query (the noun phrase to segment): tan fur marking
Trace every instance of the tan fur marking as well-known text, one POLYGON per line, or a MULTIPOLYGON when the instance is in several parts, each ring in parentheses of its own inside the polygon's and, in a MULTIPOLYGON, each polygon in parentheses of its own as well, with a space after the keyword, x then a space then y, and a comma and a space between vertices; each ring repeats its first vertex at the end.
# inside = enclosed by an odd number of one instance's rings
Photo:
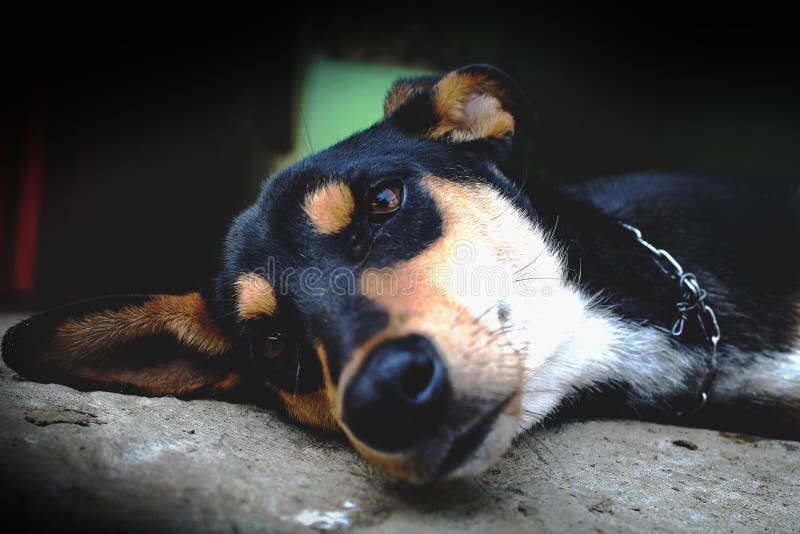
POLYGON ((222 379, 218 381, 212 385, 211 389, 216 391, 229 390, 233 389, 238 386, 241 382, 241 376, 238 372, 233 372, 228 375, 222 379))
POLYGON ((131 306, 108 312, 99 312, 67 321, 57 329, 53 351, 85 358, 148 336, 171 333, 179 344, 193 349, 206 356, 222 355, 230 348, 230 344, 213 321, 200 294, 192 293, 183 296, 159 295, 139 306, 131 306))
POLYGON ((488 138, 501 138, 514 132, 515 122, 513 116, 502 108, 502 103, 508 97, 497 82, 484 75, 453 72, 444 77, 435 87, 435 110, 441 121, 427 134, 435 140, 449 135, 453 141, 460 142, 488 138))
MULTIPOLYGON (((317 341, 315 345, 315 351, 322 367, 324 387, 327 394, 329 409, 331 412, 331 407, 335 407, 337 402, 337 394, 338 390, 337 386, 332 380, 328 364, 326 351, 322 342, 317 341)), ((335 418, 340 412, 336 412, 332 414, 335 418)))
POLYGON ((273 289, 269 283, 261 276, 255 273, 247 273, 239 276, 235 283, 235 288, 237 296, 237 307, 240 316, 245 319, 258 319, 266 316, 270 317, 274 315, 277 307, 277 300, 273 289))
POLYGON ((86 379, 113 384, 123 384, 135 387, 151 395, 157 396, 166 395, 185 396, 201 390, 222 391, 233 389, 241 383, 241 376, 236 372, 223 373, 203 372, 198 372, 196 368, 196 361, 186 357, 174 359, 165 363, 153 366, 145 370, 132 370, 122 369, 108 370, 104 369, 100 370, 89 367, 75 367, 70 369, 77 376, 86 379))
POLYGON ((373 465, 389 475, 412 484, 423 484, 429 480, 420 476, 416 471, 413 459, 409 455, 401 453, 388 453, 375 450, 364 444, 359 440, 345 427, 343 427, 347 436, 356 450, 373 465))
POLYGON ((337 431, 341 430, 336 419, 331 412, 327 388, 322 388, 311 393, 303 394, 296 394, 279 390, 278 393, 283 401, 290 416, 302 423, 310 426, 337 431))
POLYGON ((324 234, 333 234, 343 229, 351 222, 355 206, 355 202, 350 188, 341 182, 334 182, 325 185, 308 194, 305 199, 303 208, 317 232, 324 234))

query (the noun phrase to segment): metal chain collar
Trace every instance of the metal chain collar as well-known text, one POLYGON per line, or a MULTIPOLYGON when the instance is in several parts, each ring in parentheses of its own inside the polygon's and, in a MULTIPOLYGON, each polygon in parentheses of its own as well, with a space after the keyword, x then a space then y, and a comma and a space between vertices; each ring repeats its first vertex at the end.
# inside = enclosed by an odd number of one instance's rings
POLYGON ((683 410, 677 412, 677 416, 691 416, 701 409, 706 403, 708 399, 708 391, 717 373, 717 347, 721 337, 721 331, 714 311, 706 302, 707 294, 705 290, 701 288, 694 274, 686 272, 670 253, 665 250, 657 248, 644 239, 639 229, 626 223, 619 222, 620 226, 633 233, 638 243, 650 252, 654 257, 654 262, 665 275, 678 282, 682 300, 676 304, 677 312, 671 331, 674 336, 678 337, 682 335, 687 321, 692 313, 696 315, 701 329, 707 340, 711 345, 711 355, 707 362, 708 371, 699 389, 697 397, 697 405, 689 411, 683 410))

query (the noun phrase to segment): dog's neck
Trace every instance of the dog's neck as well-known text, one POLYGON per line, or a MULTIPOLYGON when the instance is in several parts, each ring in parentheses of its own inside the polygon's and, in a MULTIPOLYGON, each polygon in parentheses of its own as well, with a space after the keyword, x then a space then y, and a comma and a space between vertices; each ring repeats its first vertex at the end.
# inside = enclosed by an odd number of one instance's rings
MULTIPOLYGON (((627 321, 638 324, 648 324, 663 328, 671 328, 675 315, 675 305, 680 296, 676 283, 662 272, 655 263, 653 256, 636 241, 630 231, 622 227, 619 222, 627 223, 605 213, 592 204, 578 199, 566 192, 541 184, 532 184, 524 191, 532 201, 534 212, 532 216, 546 231, 550 231, 558 248, 563 251, 569 276, 567 282, 575 286, 578 291, 586 295, 602 294, 604 303, 613 307, 616 315, 627 321)), ((701 332, 691 328, 682 338, 682 342, 691 346, 703 345, 706 341, 701 332)))
POLYGON ((618 221, 593 206, 546 186, 534 186, 527 193, 533 202, 533 217, 545 232, 551 232, 555 247, 561 251, 568 273, 562 289, 553 293, 547 308, 547 315, 538 316, 533 302, 524 321, 532 327, 527 334, 533 338, 529 344, 526 365, 529 376, 523 396, 525 428, 540 422, 566 402, 598 391, 624 387, 629 398, 620 401, 635 399, 636 406, 651 405, 657 411, 669 413, 683 401, 703 374, 703 359, 699 355, 703 338, 689 336, 686 343, 676 344, 668 332, 675 310, 677 294, 674 283, 665 276, 618 221))

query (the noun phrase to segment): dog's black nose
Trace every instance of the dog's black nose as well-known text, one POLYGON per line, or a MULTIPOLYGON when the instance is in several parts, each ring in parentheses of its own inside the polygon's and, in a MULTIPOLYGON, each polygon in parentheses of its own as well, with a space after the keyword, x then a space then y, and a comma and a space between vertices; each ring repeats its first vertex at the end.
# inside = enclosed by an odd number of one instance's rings
POLYGON ((399 451, 409 448, 441 421, 447 404, 450 388, 445 368, 434 347, 425 337, 413 335, 383 342, 368 355, 360 370, 347 387, 343 402, 343 419, 356 438, 374 449, 385 451, 399 451))

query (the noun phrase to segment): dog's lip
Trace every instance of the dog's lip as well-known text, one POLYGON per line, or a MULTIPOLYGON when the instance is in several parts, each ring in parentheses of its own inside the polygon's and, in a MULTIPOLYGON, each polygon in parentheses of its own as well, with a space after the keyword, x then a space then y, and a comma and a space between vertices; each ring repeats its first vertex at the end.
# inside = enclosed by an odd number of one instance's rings
POLYGON ((484 441, 488 435, 494 423, 512 400, 512 395, 487 412, 483 414, 474 421, 463 431, 451 440, 448 451, 435 470, 435 478, 442 479, 465 463, 484 441))

